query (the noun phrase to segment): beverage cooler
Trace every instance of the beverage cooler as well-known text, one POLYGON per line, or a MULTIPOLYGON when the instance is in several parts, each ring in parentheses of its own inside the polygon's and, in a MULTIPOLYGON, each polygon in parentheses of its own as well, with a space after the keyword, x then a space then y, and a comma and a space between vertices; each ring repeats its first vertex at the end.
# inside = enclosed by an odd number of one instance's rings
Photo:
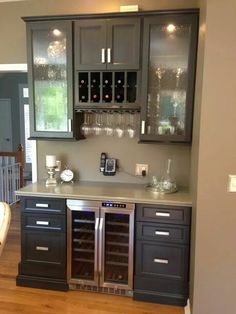
POLYGON ((133 284, 133 245, 134 211, 135 205, 128 203, 107 202, 95 201, 67 200, 68 216, 68 277, 68 281, 71 288, 132 296, 133 284))

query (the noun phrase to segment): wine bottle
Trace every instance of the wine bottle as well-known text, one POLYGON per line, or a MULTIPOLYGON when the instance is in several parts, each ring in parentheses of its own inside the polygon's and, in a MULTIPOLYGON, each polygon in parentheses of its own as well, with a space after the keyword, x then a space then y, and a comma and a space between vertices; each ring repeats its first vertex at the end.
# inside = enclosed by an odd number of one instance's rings
POLYGON ((123 102, 124 98, 124 95, 119 93, 117 93, 116 96, 116 101, 119 102, 123 102))
POLYGON ((111 95, 107 93, 104 95, 104 101, 107 102, 111 102, 111 95))
POLYGON ((99 102, 99 95, 96 93, 95 93, 91 95, 92 101, 95 102, 99 102))

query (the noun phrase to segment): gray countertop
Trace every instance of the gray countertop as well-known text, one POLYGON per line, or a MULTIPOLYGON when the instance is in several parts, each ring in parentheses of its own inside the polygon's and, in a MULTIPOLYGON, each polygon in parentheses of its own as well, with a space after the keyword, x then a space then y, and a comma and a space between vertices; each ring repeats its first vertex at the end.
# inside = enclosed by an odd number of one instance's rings
POLYGON ((157 204, 183 206, 191 206, 192 204, 191 195, 187 189, 180 189, 178 192, 170 194, 164 194, 147 190, 144 185, 136 184, 109 183, 99 182, 83 182, 65 183, 54 186, 45 186, 45 181, 42 181, 28 185, 16 191, 16 195, 21 196, 50 197, 74 199, 93 200, 129 202, 152 204, 157 204))

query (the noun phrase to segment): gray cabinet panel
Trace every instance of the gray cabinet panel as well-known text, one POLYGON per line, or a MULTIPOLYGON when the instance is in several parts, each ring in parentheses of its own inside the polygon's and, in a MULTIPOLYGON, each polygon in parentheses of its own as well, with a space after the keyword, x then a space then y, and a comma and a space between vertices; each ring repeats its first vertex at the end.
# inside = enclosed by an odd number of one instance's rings
POLYGON ((75 21, 75 33, 74 37, 75 45, 75 66, 76 70, 102 70, 131 69, 129 70, 139 69, 140 39, 140 18, 115 18, 111 19, 103 19, 95 20, 94 19, 75 21))
POLYGON ((112 70, 119 69, 139 69, 140 37, 140 18, 130 18, 128 19, 124 18, 120 19, 109 20, 108 28, 107 45, 107 49, 111 48, 110 49, 111 61, 107 60, 107 68, 112 70))
POLYGON ((105 56, 106 42, 106 20, 82 20, 75 22, 75 32, 74 36, 75 48, 75 66, 76 70, 84 70, 99 69, 101 70, 106 68, 106 60, 105 56))

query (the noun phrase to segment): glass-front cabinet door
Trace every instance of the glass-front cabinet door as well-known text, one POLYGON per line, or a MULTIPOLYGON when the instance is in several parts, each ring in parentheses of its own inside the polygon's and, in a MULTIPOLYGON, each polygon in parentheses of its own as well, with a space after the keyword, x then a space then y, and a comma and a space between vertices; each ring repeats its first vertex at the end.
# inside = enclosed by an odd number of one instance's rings
POLYGON ((193 101, 194 97, 195 71, 196 60, 197 38, 197 31, 198 17, 194 14, 182 14, 180 15, 166 15, 144 18, 143 62, 142 77, 143 86, 142 95, 141 124, 141 133, 140 137, 141 141, 191 142, 193 101))
POLYGON ((29 77, 30 107, 31 137, 64 138, 73 138, 72 125, 73 114, 72 93, 73 88, 72 85, 72 22, 68 21, 58 21, 49 22, 41 21, 39 22, 31 22, 27 23, 27 30, 29 77))

